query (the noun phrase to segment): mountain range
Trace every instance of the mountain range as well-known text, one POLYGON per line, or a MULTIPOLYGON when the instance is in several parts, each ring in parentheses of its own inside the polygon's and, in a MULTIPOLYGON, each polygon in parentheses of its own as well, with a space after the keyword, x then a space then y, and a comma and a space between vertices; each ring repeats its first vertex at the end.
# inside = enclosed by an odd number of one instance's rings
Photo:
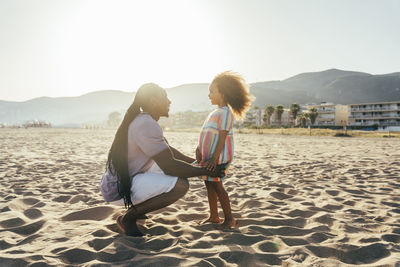
MULTIPOLYGON (((331 69, 327 71, 304 73, 279 81, 258 82, 250 84, 251 93, 257 98, 252 105, 263 108, 269 104, 273 105, 282 104, 287 107, 294 102, 299 104, 329 102, 340 104, 349 104, 391 101, 400 101, 400 72, 381 75, 375 75, 359 72, 331 69)), ((21 124, 26 121, 35 119, 47 121, 57 126, 68 125, 73 125, 77 126, 88 123, 100 123, 106 121, 110 112, 117 111, 123 114, 133 100, 135 92, 126 92, 115 90, 98 91, 75 97, 41 97, 22 102, 0 101, 0 123, 7 124, 21 124)), ((196 111, 202 111, 212 109, 208 96, 208 83, 198 83, 196 84, 187 84, 165 89, 171 101, 171 113, 181 112, 189 110, 196 111)))

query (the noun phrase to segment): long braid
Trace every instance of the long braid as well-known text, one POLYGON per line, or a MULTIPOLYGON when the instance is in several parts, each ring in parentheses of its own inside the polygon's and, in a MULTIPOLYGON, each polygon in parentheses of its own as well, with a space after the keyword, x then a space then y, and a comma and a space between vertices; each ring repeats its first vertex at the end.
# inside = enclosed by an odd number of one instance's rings
POLYGON ((116 174, 118 178, 118 191, 121 197, 123 198, 125 207, 128 208, 133 205, 131 201, 131 179, 129 173, 128 164, 128 129, 130 124, 136 117, 140 112, 140 104, 139 97, 135 97, 135 99, 125 114, 124 118, 116 133, 113 143, 109 152, 107 166, 114 176, 116 174))

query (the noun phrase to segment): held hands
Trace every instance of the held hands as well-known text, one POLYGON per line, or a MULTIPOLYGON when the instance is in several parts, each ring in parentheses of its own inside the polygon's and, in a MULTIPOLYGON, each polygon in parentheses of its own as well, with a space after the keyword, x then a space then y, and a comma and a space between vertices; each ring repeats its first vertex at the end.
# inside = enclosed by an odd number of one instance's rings
MULTIPOLYGON (((218 165, 216 164, 217 160, 218 159, 211 158, 200 165, 209 172, 208 176, 215 177, 221 177, 221 178, 225 177, 225 174, 226 164, 222 164, 218 165)), ((196 150, 196 160, 199 164, 202 160, 202 156, 199 147, 197 147, 196 150)))
POLYGON ((211 158, 204 163, 203 166, 206 170, 210 171, 212 173, 208 176, 215 177, 219 177, 223 178, 225 175, 226 164, 220 164, 218 165, 216 164, 217 160, 213 158, 211 158))
POLYGON ((220 165, 216 165, 214 170, 210 172, 209 176, 214 177, 218 177, 222 178, 226 176, 225 175, 226 164, 218 164, 220 165))
POLYGON ((215 160, 212 158, 210 159, 206 161, 205 161, 203 166, 208 170, 210 171, 214 171, 216 168, 216 160, 215 160))

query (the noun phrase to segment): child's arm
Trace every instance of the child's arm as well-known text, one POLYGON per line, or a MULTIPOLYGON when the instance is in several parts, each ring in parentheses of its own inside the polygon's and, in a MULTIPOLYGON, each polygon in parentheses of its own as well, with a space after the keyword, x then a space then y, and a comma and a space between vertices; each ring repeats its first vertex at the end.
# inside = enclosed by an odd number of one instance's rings
POLYGON ((215 170, 216 165, 218 158, 219 158, 222 151, 223 147, 225 143, 226 136, 228 135, 229 131, 221 130, 219 130, 219 136, 216 148, 211 158, 205 162, 205 165, 204 165, 207 170, 211 171, 215 170))
POLYGON ((202 155, 201 154, 199 146, 198 145, 195 152, 196 158, 196 160, 199 164, 201 161, 202 155))

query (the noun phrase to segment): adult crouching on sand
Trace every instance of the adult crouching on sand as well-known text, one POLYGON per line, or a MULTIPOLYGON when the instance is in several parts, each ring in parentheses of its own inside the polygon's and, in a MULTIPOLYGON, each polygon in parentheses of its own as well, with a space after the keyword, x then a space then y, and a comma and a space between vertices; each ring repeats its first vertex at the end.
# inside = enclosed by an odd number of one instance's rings
POLYGON ((166 207, 185 195, 189 187, 187 178, 204 175, 218 177, 225 174, 223 166, 219 166, 214 172, 203 168, 190 165, 195 159, 184 155, 169 145, 163 135, 162 129, 157 122, 162 115, 168 117, 170 102, 164 89, 154 83, 149 83, 140 87, 136 94, 133 102, 127 111, 122 122, 117 131, 108 156, 106 171, 102 178, 100 188, 105 200, 114 204, 124 204, 128 210, 124 215, 117 218, 117 225, 124 234, 132 236, 142 236, 137 226, 136 221, 147 213, 166 207))

